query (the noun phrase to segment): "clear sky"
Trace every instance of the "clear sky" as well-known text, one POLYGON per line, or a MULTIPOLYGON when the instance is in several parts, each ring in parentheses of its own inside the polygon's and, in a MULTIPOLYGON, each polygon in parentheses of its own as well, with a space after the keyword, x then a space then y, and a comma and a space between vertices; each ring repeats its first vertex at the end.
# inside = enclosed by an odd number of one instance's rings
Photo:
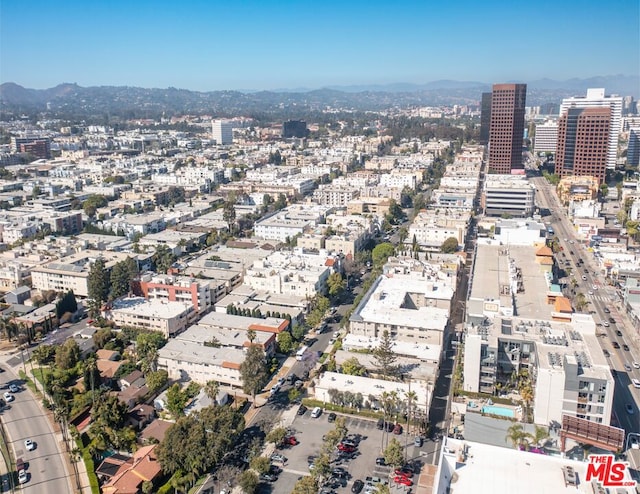
POLYGON ((531 3, 518 0, 384 0, 297 0, 157 1, 137 0, 2 0, 0 7, 0 82, 15 82, 29 88, 49 88, 65 81, 83 86, 116 85, 164 88, 169 86, 195 90, 305 88, 317 88, 329 85, 380 84, 399 82, 421 83, 442 79, 488 82, 580 78, 602 75, 637 75, 640 70, 639 0, 539 0, 531 3))

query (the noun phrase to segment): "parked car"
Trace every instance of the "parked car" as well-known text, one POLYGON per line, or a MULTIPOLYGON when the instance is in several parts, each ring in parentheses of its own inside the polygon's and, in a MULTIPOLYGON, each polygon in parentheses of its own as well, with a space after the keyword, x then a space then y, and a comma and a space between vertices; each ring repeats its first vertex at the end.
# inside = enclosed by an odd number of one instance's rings
POLYGON ((27 472, 24 470, 20 470, 18 473, 18 478, 19 484, 23 484, 27 482, 28 480, 27 472))
POLYGON ((610 312, 610 310, 606 307, 603 308, 604 313, 605 313, 609 314, 610 312))
POLYGON ((618 329, 617 328, 615 332, 617 336, 621 337, 623 336, 621 331, 618 329))
POLYGON ((386 466, 386 461, 384 457, 377 457, 376 460, 376 465, 386 466))
POLYGON ((628 351, 630 351, 630 348, 626 343, 622 345, 623 350, 628 351))
POLYGON ((17 385, 13 384, 12 383, 9 387, 10 392, 13 393, 17 393, 21 390, 20 389, 17 385))
POLYGON ((611 318, 610 316, 609 321, 611 324, 616 324, 616 320, 612 317, 611 318))
POLYGON ((332 470, 332 474, 333 476, 343 478, 347 476, 347 470, 341 467, 337 467, 332 470))
POLYGON ((23 459, 21 458, 17 458, 16 463, 16 470, 18 471, 27 469, 23 459))
POLYGON ((358 479, 359 480, 355 480, 352 486, 351 491, 352 493, 357 494, 361 492, 364 486, 364 485, 363 481, 358 479))
POLYGON ((308 409, 305 405, 300 405, 300 406, 297 412, 298 415, 304 415, 308 409))
POLYGON ((640 369, 640 363, 639 363, 636 361, 635 360, 632 364, 634 368, 639 369, 640 369))
POLYGON ((278 480, 277 476, 267 473, 263 473, 259 475, 259 480, 263 482, 274 482, 278 480))
POLYGON ((279 378, 277 382, 277 385, 280 387, 284 385, 286 381, 284 378, 279 378))
POLYGON ((618 342, 614 341, 612 343, 613 348, 618 349, 620 349, 620 344, 618 342))
POLYGON ((412 480, 404 476, 395 476, 394 478, 394 482, 407 486, 412 486, 413 484, 412 480))
POLYGON ((624 367, 627 372, 631 372, 632 371, 632 367, 627 363, 626 364, 625 362, 624 367))
POLYGON ((270 456, 271 461, 282 463, 286 463, 287 462, 287 458, 281 454, 275 453, 270 456))
POLYGON ((400 476, 404 476, 408 478, 412 478, 413 476, 413 471, 407 468, 403 467, 401 468, 397 468, 394 472, 395 475, 400 476))
POLYGON ((328 414, 328 422, 335 422, 337 415, 334 413, 332 412, 328 414))
POLYGON ((278 475, 283 472, 282 468, 272 464, 269 468, 269 473, 272 475, 278 475))
POLYGON ((11 393, 7 392, 5 392, 3 396, 6 401, 6 402, 10 402, 14 400, 15 399, 13 395, 11 393))
POLYGON ((423 438, 420 436, 416 436, 414 440, 414 446, 418 447, 422 447, 423 443, 423 438))
POLYGON ((340 443, 337 447, 339 451, 344 452, 351 453, 356 451, 356 447, 352 445, 348 444, 340 443))
POLYGON ((285 438, 283 440, 284 445, 290 446, 294 446, 298 444, 299 444, 299 442, 295 436, 291 435, 289 436, 285 436, 285 438))
POLYGON ((322 409, 319 407, 315 407, 311 413, 311 418, 319 418, 322 414, 322 409))
POLYGON ((603 349, 603 353, 605 357, 610 357, 610 353, 607 349, 603 349))
POLYGON ((400 424, 396 424, 394 428, 393 429, 393 434, 398 435, 402 434, 403 430, 402 426, 400 424))
POLYGON ((34 450, 36 446, 34 442, 30 439, 26 439, 24 442, 26 450, 28 451, 32 451, 34 450))

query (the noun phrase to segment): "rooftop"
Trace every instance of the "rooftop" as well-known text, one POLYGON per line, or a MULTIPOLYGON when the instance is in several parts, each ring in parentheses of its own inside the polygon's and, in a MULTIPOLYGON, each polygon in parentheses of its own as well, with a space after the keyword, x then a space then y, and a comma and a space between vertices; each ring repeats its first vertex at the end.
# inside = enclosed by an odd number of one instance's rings
POLYGON ((361 320, 381 324, 432 329, 443 331, 448 321, 449 310, 445 309, 427 306, 422 306, 419 300, 429 299, 450 300, 454 296, 451 287, 440 282, 413 275, 393 275, 387 276, 381 275, 353 314, 352 320, 361 320))
MULTIPOLYGON (((591 483, 584 481, 586 477, 587 463, 565 459, 558 457, 521 451, 478 443, 460 441, 448 438, 443 446, 442 464, 439 469, 438 490, 433 492, 444 492, 448 486, 452 492, 482 494, 528 494, 551 493, 555 494, 568 493, 592 494, 596 492, 591 483), (571 466, 577 475, 578 480, 577 485, 565 484, 563 467, 571 466), (466 450, 464 457, 459 454, 463 444, 466 450), (463 462, 457 461, 464 458, 463 462)), ((616 494, 631 494, 635 490, 617 487, 616 494)), ((630 480, 628 472, 625 480, 630 480)))
POLYGON ((177 317, 186 312, 194 308, 191 303, 160 300, 150 300, 140 297, 128 297, 114 301, 111 311, 118 311, 122 313, 135 314, 141 316, 146 316, 158 319, 169 319, 177 317))

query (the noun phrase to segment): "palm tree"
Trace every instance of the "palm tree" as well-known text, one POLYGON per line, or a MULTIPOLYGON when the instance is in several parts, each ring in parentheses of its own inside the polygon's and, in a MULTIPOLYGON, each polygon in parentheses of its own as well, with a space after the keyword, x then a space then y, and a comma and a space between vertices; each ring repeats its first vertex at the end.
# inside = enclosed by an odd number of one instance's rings
POLYGON ((407 391, 405 394, 407 401, 407 434, 408 436, 412 417, 412 410, 413 412, 412 406, 413 402, 417 401, 418 397, 417 393, 414 391, 407 391))
POLYGON ((541 447, 545 443, 549 436, 548 431, 544 427, 535 425, 535 429, 533 434, 529 434, 529 436, 536 447, 541 447))
POLYGON ((523 426, 520 424, 512 424, 507 431, 507 435, 505 439, 509 440, 516 449, 523 444, 525 448, 529 446, 528 439, 529 435, 523 430, 523 426))
POLYGON ((211 380, 205 384, 205 393, 214 404, 217 405, 217 401, 216 400, 219 390, 219 384, 217 381, 211 380))

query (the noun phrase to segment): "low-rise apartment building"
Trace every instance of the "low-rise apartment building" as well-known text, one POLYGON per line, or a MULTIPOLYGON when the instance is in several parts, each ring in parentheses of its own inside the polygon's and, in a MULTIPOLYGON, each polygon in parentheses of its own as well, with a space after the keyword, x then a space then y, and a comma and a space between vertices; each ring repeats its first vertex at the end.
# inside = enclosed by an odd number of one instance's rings
POLYGON ((166 338, 172 337, 182 332, 193 318, 194 308, 192 302, 185 302, 158 300, 149 300, 139 297, 127 297, 115 301, 103 310, 102 314, 105 319, 113 321, 119 327, 126 326, 140 328, 161 333, 166 338))

